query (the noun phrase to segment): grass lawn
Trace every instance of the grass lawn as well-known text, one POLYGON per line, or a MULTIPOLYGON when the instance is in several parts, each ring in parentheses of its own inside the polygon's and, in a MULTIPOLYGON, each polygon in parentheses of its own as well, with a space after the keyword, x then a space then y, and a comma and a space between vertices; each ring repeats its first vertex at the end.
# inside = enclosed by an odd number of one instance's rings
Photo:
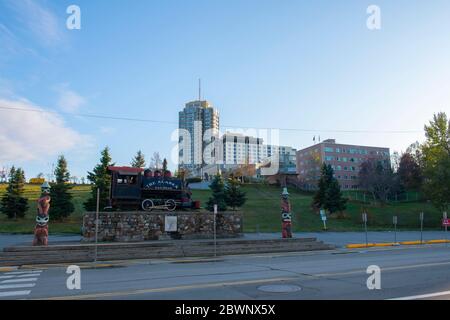
MULTIPOLYGON (((28 199, 29 208, 24 219, 19 219, 16 221, 8 219, 5 215, 0 213, 0 233, 33 233, 35 222, 37 207, 36 201, 40 195, 40 185, 31 185, 27 184, 25 187, 25 195, 28 199)), ((76 186, 70 191, 73 195, 73 201, 75 208, 75 212, 70 217, 63 221, 59 222, 50 220, 49 231, 52 233, 81 233, 81 222, 83 211, 83 204, 90 195, 90 186, 76 186)), ((4 193, 6 188, 6 184, 0 184, 0 196, 4 193)))
MULTIPOLYGON (((329 231, 362 231, 361 213, 365 210, 369 215, 369 230, 392 230, 392 215, 398 215, 399 229, 411 230, 419 228, 419 214, 422 210, 425 214, 424 228, 439 230, 442 214, 427 202, 413 202, 384 205, 370 205, 355 201, 348 202, 347 209, 343 218, 329 218, 327 224, 329 231)), ((246 185, 242 187, 247 194, 248 201, 241 209, 244 216, 244 232, 280 232, 281 228, 280 197, 281 188, 263 185, 246 185)), ((321 231, 323 226, 320 216, 310 208, 312 195, 303 193, 290 188, 290 199, 292 206, 294 231, 321 231)), ((25 195, 29 200, 29 209, 25 218, 17 221, 7 219, 6 216, 0 214, 0 233, 32 233, 34 228, 34 221, 36 214, 36 202, 41 188, 37 185, 26 185, 25 195)), ((72 189, 75 212, 64 222, 50 221, 50 233, 81 233, 81 218, 84 211, 82 204, 90 195, 90 186, 76 186, 72 189)), ((193 198, 205 204, 210 194, 209 190, 193 190, 193 198)), ((0 195, 4 192, 6 185, 0 185, 0 195)))
MULTIPOLYGON (((422 210, 425 214, 424 227, 428 229, 440 229, 440 222, 442 215, 430 204, 423 202, 415 202, 391 204, 383 206, 365 204, 361 202, 350 201, 345 212, 344 218, 329 218, 326 225, 330 231, 361 231, 363 227, 362 223, 361 214, 364 210, 368 213, 369 223, 367 227, 371 230, 392 230, 392 215, 398 215, 398 229, 420 229, 419 215, 422 210)), ((244 216, 244 232, 277 232, 281 230, 281 222, 280 199, 281 189, 278 187, 262 185, 244 185, 243 189, 247 194, 247 202, 241 209, 244 216)), ((294 189, 289 188, 293 217, 293 225, 294 231, 320 231, 324 227, 319 214, 314 212, 311 208, 312 195, 300 192, 294 189)), ((194 191, 193 197, 205 203, 209 196, 209 191, 194 191)))

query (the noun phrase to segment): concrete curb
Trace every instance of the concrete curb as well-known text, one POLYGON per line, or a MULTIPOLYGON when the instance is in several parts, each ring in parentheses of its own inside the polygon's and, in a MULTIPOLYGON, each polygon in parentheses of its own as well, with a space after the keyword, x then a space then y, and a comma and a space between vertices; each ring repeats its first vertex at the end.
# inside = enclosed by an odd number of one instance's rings
POLYGON ((436 239, 438 240, 431 240, 423 241, 421 242, 420 240, 414 241, 404 241, 397 243, 383 243, 353 244, 347 244, 345 247, 349 249, 363 248, 378 247, 386 247, 404 245, 412 245, 431 244, 435 244, 450 243, 450 240, 440 239, 436 239))

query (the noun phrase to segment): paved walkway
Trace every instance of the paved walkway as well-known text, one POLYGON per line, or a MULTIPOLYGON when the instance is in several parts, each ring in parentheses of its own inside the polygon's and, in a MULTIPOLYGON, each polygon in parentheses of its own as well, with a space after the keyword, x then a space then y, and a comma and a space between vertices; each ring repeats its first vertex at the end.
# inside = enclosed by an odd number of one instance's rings
MULTIPOLYGON (((366 239, 366 236, 364 232, 307 232, 303 233, 298 233, 294 234, 294 237, 314 237, 326 243, 336 245, 334 246, 341 247, 351 243, 365 243, 366 239)), ((368 242, 375 242, 379 243, 394 242, 395 236, 394 232, 386 231, 380 232, 368 232, 368 242)), ((412 241, 421 239, 421 235, 420 231, 402 231, 397 233, 397 241, 412 241)), ((281 238, 281 232, 279 233, 248 233, 244 235, 244 238, 255 239, 281 238)), ((445 232, 441 231, 423 231, 423 240, 442 239, 446 238, 445 232)), ((450 240, 450 232, 448 236, 450 240)))
MULTIPOLYGON (((331 244, 340 247, 350 243, 365 243, 365 233, 361 232, 306 232, 304 233, 297 233, 293 236, 297 238, 302 237, 314 237, 328 244, 331 244)), ((31 245, 33 239, 33 235, 0 234, 0 249, 1 251, 4 247, 22 245, 31 245)), ((395 237, 394 232, 368 232, 368 242, 393 242, 395 237)), ((61 244, 78 242, 82 239, 80 235, 72 234, 74 235, 49 235, 49 242, 54 244, 56 243, 61 244)), ((397 233, 397 241, 407 241, 420 240, 421 236, 420 231, 402 231, 397 233)), ((245 239, 276 239, 281 237, 281 232, 279 233, 247 233, 242 237, 245 239)), ((423 231, 423 240, 442 239, 446 237, 445 232, 441 231, 423 231)), ((448 236, 450 240, 450 233, 448 236)))

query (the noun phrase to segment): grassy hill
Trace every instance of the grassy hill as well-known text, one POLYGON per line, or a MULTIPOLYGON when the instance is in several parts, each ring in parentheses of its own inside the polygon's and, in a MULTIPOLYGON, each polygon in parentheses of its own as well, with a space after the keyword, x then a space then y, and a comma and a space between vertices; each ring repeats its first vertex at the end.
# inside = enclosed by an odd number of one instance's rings
MULTIPOLYGON (((412 202, 384 205, 371 205, 355 201, 350 201, 343 218, 333 217, 326 222, 330 231, 362 231, 361 212, 366 211, 369 217, 369 229, 374 230, 392 230, 392 215, 398 215, 399 229, 419 229, 419 215, 421 211, 425 212, 425 227, 429 229, 440 229, 441 214, 427 202, 412 202)), ((280 199, 280 188, 266 185, 246 185, 242 188, 247 194, 248 201, 241 210, 244 216, 244 232, 279 232, 281 228, 280 199)), ((294 231, 322 231, 322 223, 318 214, 313 211, 310 207, 312 196, 289 188, 293 214, 293 223, 294 231)), ((34 221, 36 213, 36 201, 39 195, 40 189, 38 185, 26 185, 26 191, 25 195, 29 200, 30 207, 25 218, 17 221, 8 220, 5 215, 0 214, 0 233, 32 233, 34 226, 34 221)), ((76 209, 72 216, 63 222, 50 221, 50 233, 79 233, 81 229, 81 218, 84 211, 82 204, 90 195, 90 186, 76 186, 72 189, 74 205, 76 209)), ((200 200, 204 205, 210 194, 208 190, 193 190, 193 198, 200 200)), ((6 185, 0 185, 0 195, 4 192, 6 185)))

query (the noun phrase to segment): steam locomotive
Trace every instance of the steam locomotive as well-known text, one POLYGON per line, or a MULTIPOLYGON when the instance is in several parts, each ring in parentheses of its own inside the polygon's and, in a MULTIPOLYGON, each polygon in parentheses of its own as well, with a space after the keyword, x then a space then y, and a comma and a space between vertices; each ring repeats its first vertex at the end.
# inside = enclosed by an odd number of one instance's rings
POLYGON ((126 209, 150 211, 155 210, 164 210, 173 211, 177 209, 200 209, 200 202, 191 200, 192 193, 189 188, 182 179, 172 177, 170 171, 163 172, 158 170, 154 171, 131 167, 125 167, 109 166, 108 170, 111 176, 110 199, 110 207, 113 209, 126 209))

